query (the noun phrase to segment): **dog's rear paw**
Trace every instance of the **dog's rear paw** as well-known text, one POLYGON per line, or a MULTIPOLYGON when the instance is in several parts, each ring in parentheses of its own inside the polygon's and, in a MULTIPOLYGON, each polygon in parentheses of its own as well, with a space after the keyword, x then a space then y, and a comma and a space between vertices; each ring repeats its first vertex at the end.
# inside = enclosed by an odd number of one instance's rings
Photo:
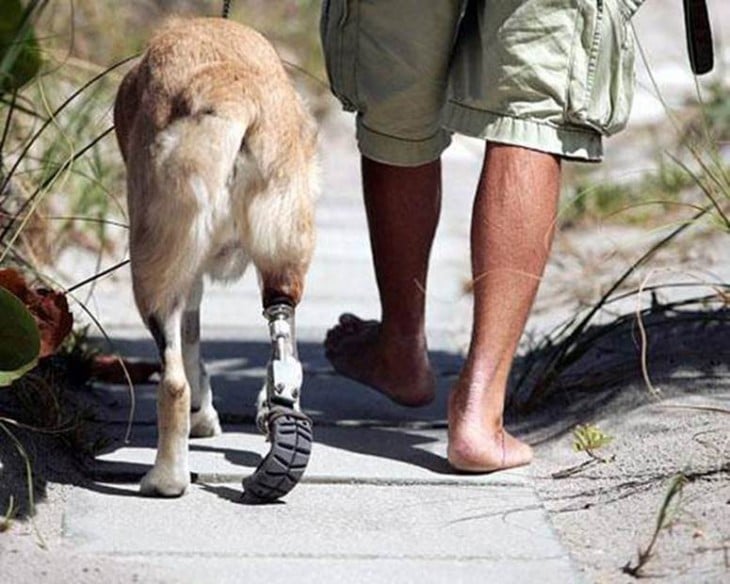
POLYGON ((212 406, 191 413, 190 437, 199 438, 212 437, 218 435, 222 432, 217 411, 212 406))
POLYGON ((155 466, 143 477, 140 486, 140 493, 146 496, 159 497, 177 497, 182 496, 190 483, 190 475, 188 469, 183 469, 179 470, 155 466))

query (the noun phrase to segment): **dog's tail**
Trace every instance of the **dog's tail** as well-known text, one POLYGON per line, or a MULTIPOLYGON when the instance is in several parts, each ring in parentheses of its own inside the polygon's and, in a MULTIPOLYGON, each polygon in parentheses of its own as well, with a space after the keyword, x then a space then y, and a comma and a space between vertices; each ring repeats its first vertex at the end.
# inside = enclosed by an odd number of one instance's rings
MULTIPOLYGON (((186 290, 200 273, 208 269, 211 256, 231 239, 239 236, 235 233, 224 233, 221 227, 230 224, 225 215, 229 212, 229 189, 247 134, 259 115, 255 99, 239 87, 226 87, 226 77, 220 74, 228 66, 217 65, 218 73, 206 66, 172 101, 172 111, 166 124, 152 135, 150 148, 131 149, 128 164, 129 206, 132 228, 130 245, 137 301, 142 313, 147 314, 166 310, 173 305, 180 290, 186 290)), ((218 262, 224 276, 234 277, 243 266, 243 258, 233 258, 228 262, 218 262)), ((228 80, 235 81, 235 71, 229 71, 228 80)))
POLYGON ((169 122, 173 122, 181 117, 211 115, 237 122, 247 128, 259 117, 258 105, 261 99, 254 93, 258 90, 255 84, 245 82, 246 73, 236 64, 225 62, 217 62, 202 67, 188 80, 185 85, 172 99, 169 122))
MULTIPOLYGON (((227 169, 226 191, 231 195, 231 211, 235 214, 241 242, 253 264, 262 272, 280 272, 287 266, 294 271, 304 271, 310 260, 314 244, 313 215, 313 200, 316 193, 317 169, 315 160, 316 133, 299 98, 292 88, 284 109, 276 101, 277 92, 283 89, 282 85, 271 84, 268 78, 256 78, 257 72, 243 70, 235 64, 215 63, 200 70, 180 97, 179 114, 196 121, 199 127, 188 129, 186 140, 198 140, 196 135, 207 126, 209 132, 219 119, 230 124, 225 134, 230 144, 212 157, 217 161, 224 160, 224 164, 217 167, 227 169)), ((209 164, 215 162, 208 156, 209 164)))

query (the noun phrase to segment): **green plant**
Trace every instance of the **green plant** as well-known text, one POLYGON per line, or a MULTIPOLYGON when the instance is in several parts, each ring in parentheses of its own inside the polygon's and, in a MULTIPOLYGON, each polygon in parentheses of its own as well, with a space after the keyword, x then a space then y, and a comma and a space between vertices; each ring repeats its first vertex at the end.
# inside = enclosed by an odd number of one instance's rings
POLYGON ((683 489, 688 481, 687 477, 682 473, 678 473, 672 480, 658 512, 656 523, 650 541, 644 549, 639 548, 635 564, 630 561, 622 568, 623 572, 634 577, 639 577, 643 576, 643 571, 646 565, 653 556, 653 552, 661 532, 671 526, 675 520, 681 508, 681 504, 683 489))
MULTIPOLYGON (((677 208, 690 210, 692 214, 676 220, 673 227, 625 270, 591 306, 576 311, 575 315, 554 329, 533 349, 533 353, 545 356, 529 364, 515 383, 515 395, 520 396, 518 406, 523 409, 533 408, 551 393, 563 372, 576 363, 590 350, 597 338, 586 333, 599 315, 605 314, 612 305, 631 296, 641 296, 643 292, 651 292, 654 299, 657 288, 647 289, 640 287, 626 290, 629 281, 661 251, 667 248, 691 229, 708 225, 730 235, 730 180, 727 166, 719 153, 717 145, 712 139, 713 131, 707 119, 703 117, 702 132, 692 141, 680 141, 688 160, 681 159, 679 155, 667 154, 671 164, 671 171, 660 169, 659 175, 662 192, 673 193, 690 184, 702 196, 698 201, 677 203, 677 208), (533 384, 527 396, 523 390, 527 383, 533 384)), ((725 306, 730 283, 707 283, 715 292, 706 296, 663 305, 661 309, 665 311, 693 304, 707 306, 719 303, 725 306)), ((655 309, 653 301, 651 307, 638 309, 634 315, 622 315, 615 319, 614 327, 606 326, 601 329, 602 336, 625 323, 627 318, 637 318, 641 330, 641 319, 655 309)), ((675 127, 678 136, 682 136, 682 127, 667 107, 667 117, 675 127)), ((615 193, 615 186, 605 186, 606 192, 615 193)), ((645 352, 646 339, 642 337, 642 352, 645 352)), ((646 362, 642 359, 642 366, 646 368, 646 362)), ((648 380, 646 369, 643 376, 648 380)))
POLYGON ((606 434, 596 426, 592 424, 577 425, 573 432, 574 441, 573 448, 576 452, 584 452, 593 459, 606 462, 606 460, 595 453, 595 451, 610 443, 614 439, 606 434))
POLYGON ((40 335, 36 324, 32 316, 24 304, 14 295, 0 286, 0 388, 9 385, 30 370, 37 364, 40 352, 40 335))
POLYGON ((121 190, 121 163, 114 154, 112 143, 105 140, 111 132, 111 127, 99 130, 101 124, 106 124, 97 104, 112 102, 109 72, 124 63, 118 63, 91 78, 59 103, 56 90, 51 101, 46 98, 46 84, 68 83, 75 75, 72 70, 57 74, 52 81, 39 81, 24 92, 36 105, 34 110, 43 112, 44 121, 30 134, 24 131, 29 122, 27 114, 18 111, 12 103, 7 106, 5 142, 0 144, 3 151, 16 150, 13 163, 2 169, 2 188, 9 191, 10 196, 2 204, 3 217, 0 221, 0 258, 9 255, 18 263, 38 266, 38 258, 51 261, 66 245, 80 241, 73 234, 80 230, 88 235, 85 239, 101 250, 107 246, 106 226, 115 223, 110 216, 112 210, 123 218, 124 209, 109 193, 109 185, 121 190), (28 247, 14 244, 23 242, 23 236, 27 229, 32 230, 42 220, 52 242, 46 253, 28 253, 28 247), (52 209, 62 210, 58 218, 52 209))
POLYGON ((3 0, 2 17, 0 21, 0 94, 8 92, 15 92, 38 74, 41 66, 41 56, 33 28, 33 15, 40 11, 46 2, 38 1, 30 1, 24 9, 21 0, 3 0))
POLYGON ((614 439, 606 434, 593 424, 576 425, 573 431, 573 450, 577 452, 583 452, 589 456, 589 459, 578 464, 552 473, 552 478, 557 479, 567 478, 589 468, 598 463, 606 463, 613 462, 615 456, 605 457, 596 454, 596 450, 600 449, 610 443, 614 439))
MULTIPOLYGON (((545 355, 545 357, 529 363, 515 383, 514 394, 520 397, 526 384, 533 384, 527 396, 521 398, 518 407, 525 410, 533 408, 550 394, 561 374, 572 365, 579 361, 592 347, 597 338, 591 335, 585 335, 596 316, 613 304, 642 292, 653 292, 655 289, 634 289, 623 293, 620 288, 639 268, 647 263, 659 251, 693 225, 693 221, 688 221, 675 228, 666 236, 653 245, 636 261, 626 269, 623 273, 593 305, 578 311, 575 315, 559 325, 543 338, 533 350, 534 354, 545 355)), ((720 298, 716 293, 706 297, 664 305, 663 310, 676 308, 684 304, 699 303, 704 304, 720 298)), ((603 328, 600 334, 605 335, 622 325, 626 320, 635 318, 634 314, 619 316, 611 325, 603 328)), ((694 221, 711 211, 711 207, 707 206, 694 216, 694 221)), ((639 311, 639 316, 651 312, 655 306, 639 311)), ((717 285, 718 288, 730 288, 730 286, 717 285)))
POLYGON ((586 222, 620 222, 626 224, 635 224, 644 226, 664 222, 670 217, 677 217, 683 209, 701 202, 698 196, 694 193, 695 181, 689 174, 675 163, 663 157, 659 159, 657 171, 644 173, 636 179, 623 181, 596 179, 592 173, 580 174, 571 181, 564 195, 569 199, 563 205, 560 212, 560 222, 563 227, 586 222))

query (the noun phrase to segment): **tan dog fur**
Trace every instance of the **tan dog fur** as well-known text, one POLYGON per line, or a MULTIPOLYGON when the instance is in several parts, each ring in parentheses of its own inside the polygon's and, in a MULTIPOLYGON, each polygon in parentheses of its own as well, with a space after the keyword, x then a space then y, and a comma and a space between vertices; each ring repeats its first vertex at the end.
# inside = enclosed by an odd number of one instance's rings
POLYGON ((316 190, 316 140, 314 124, 294 90, 274 49, 260 34, 244 26, 219 18, 172 20, 151 40, 142 60, 125 76, 117 96, 114 113, 117 137, 127 169, 131 264, 135 299, 141 315, 158 342, 164 369, 158 392, 158 450, 154 467, 142 480, 143 493, 170 496, 180 495, 189 484, 188 435, 206 436, 221 432, 205 372, 199 357, 198 316, 203 274, 219 280, 238 278, 250 261, 260 274, 264 302, 286 296, 296 305, 301 297, 305 275, 314 247, 313 206, 316 190))

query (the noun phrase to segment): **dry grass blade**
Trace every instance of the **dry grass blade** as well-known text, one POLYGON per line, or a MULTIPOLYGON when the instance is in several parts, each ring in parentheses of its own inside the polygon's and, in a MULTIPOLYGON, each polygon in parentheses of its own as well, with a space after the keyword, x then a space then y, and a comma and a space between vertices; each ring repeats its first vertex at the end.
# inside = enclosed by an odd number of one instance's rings
POLYGON ((591 459, 590 459, 578 464, 552 473, 551 478, 558 480, 568 478, 577 474, 599 463, 597 459, 591 459))
POLYGON ((28 503, 29 507, 29 516, 38 545, 43 549, 47 548, 45 541, 37 527, 34 520, 35 508, 34 490, 32 466, 30 460, 26 451, 22 444, 3 422, 0 422, 0 428, 6 433, 13 443, 24 462, 26 475, 28 503))
POLYGON ((730 408, 724 408, 719 406, 705 405, 681 404, 660 404, 659 408, 670 409, 686 410, 699 411, 712 412, 726 414, 730 414, 730 408))
MULTIPOLYGON (((18 210, 18 217, 23 215, 27 218, 31 214, 26 212, 28 208, 35 204, 39 196, 44 192, 64 173, 72 166, 74 162, 82 156, 113 131, 113 127, 110 127, 99 135, 82 149, 75 153, 62 164, 45 180, 38 186, 28 199, 25 200, 18 210)), ((5 237, 16 223, 16 217, 11 217, 0 236, 0 243, 4 248, 0 254, 0 262, 3 260, 22 230, 25 220, 21 222, 21 225, 9 239, 9 241, 5 241, 5 237)))
POLYGON ((4 423, 33 432, 44 434, 53 435, 64 434, 74 429, 74 425, 64 425, 54 428, 47 428, 25 424, 13 419, 5 417, 0 417, 0 423, 4 423))
POLYGON ((669 526, 681 502, 681 496, 685 485, 688 481, 687 477, 683 473, 679 473, 673 478, 669 488, 660 507, 655 528, 650 541, 646 548, 638 550, 638 556, 635 565, 630 560, 622 569, 623 572, 637 578, 642 577, 644 568, 653 555, 653 551, 661 531, 669 526), (680 498, 672 509, 672 502, 678 497, 680 498))
POLYGON ((11 528, 13 520, 17 513, 17 508, 13 495, 9 496, 8 506, 5 515, 1 521, 0 519, 0 533, 6 532, 11 528))
POLYGON ((104 337, 112 352, 117 359, 125 377, 129 391, 130 401, 130 406, 125 435, 124 442, 129 443, 131 435, 136 405, 136 397, 131 376, 122 358, 114 350, 114 345, 112 340, 102 325, 94 314, 85 304, 68 292, 66 293, 75 300, 82 309, 89 317, 104 337))
POLYGON ((649 371, 648 362, 648 346, 649 348, 648 338, 642 315, 642 308, 641 303, 642 295, 653 272, 652 270, 644 279, 641 283, 636 298, 636 320, 638 327, 640 338, 640 358, 641 370, 645 385, 653 396, 657 398, 661 397, 661 390, 652 383, 649 371))
MULTIPOLYGON (((3 177, 3 181, 0 187, 0 192, 3 192, 14 174, 18 169, 22 161, 28 154, 35 143, 49 126, 51 125, 61 112, 65 110, 76 98, 112 71, 122 66, 132 60, 139 56, 136 54, 119 61, 108 67, 101 72, 90 79, 75 91, 54 110, 50 113, 49 117, 31 137, 24 146, 23 150, 19 154, 15 163, 10 169, 7 176, 3 177)), ((0 236, 0 241, 4 238, 12 225, 7 225, 0 236)))
POLYGON ((715 187, 720 189, 727 188, 727 185, 723 185, 720 178, 714 176, 711 170, 706 164, 699 154, 694 155, 705 173, 703 176, 708 177, 711 181, 708 186, 701 176, 695 173, 684 163, 674 156, 670 154, 670 158, 683 170, 691 176, 704 195, 709 199, 717 214, 721 218, 726 230, 730 231, 730 220, 718 199, 718 195, 713 193, 712 184, 714 183, 715 187))
MULTIPOLYGON (((11 95, 11 100, 9 104, 8 110, 3 129, 2 137, 0 139, 0 163, 2 162, 2 154, 5 149, 5 145, 9 136, 12 118, 17 106, 16 102, 17 98, 17 90, 14 90, 11 95)), ((2 166, 0 165, 0 179, 5 179, 1 176, 2 170, 2 166)))
MULTIPOLYGON (((128 229, 129 225, 120 221, 95 217, 79 215, 46 215, 38 214, 39 218, 50 221, 80 221, 92 223, 96 223, 128 229)), ((14 213, 13 214, 2 211, 0 211, 0 218, 9 218, 15 216, 17 220, 23 220, 27 218, 27 215, 23 216, 20 216, 14 213)))
MULTIPOLYGON (((650 260, 653 256, 690 227, 696 224, 697 220, 712 210, 713 206, 709 204, 693 216, 689 222, 681 224, 647 250, 643 255, 624 271, 594 305, 590 307, 582 318, 577 316, 564 325, 558 335, 565 337, 558 345, 554 343, 554 335, 547 338, 548 347, 555 347, 539 372, 537 385, 521 406, 528 409, 540 403, 547 393, 554 382, 567 365, 573 362, 588 350, 590 343, 579 345, 579 338, 596 315, 610 302, 613 295, 640 267, 650 260)), ((524 381, 531 372, 527 371, 518 383, 517 388, 524 381)))
POLYGON ((282 62, 286 68, 288 68, 301 74, 318 85, 324 90, 329 91, 330 85, 322 79, 313 73, 309 71, 305 68, 285 59, 282 59, 282 62))
POLYGON ((121 268, 129 264, 130 260, 126 259, 102 271, 101 271, 86 279, 73 285, 65 290, 65 294, 68 294, 105 276, 112 273, 121 268))

